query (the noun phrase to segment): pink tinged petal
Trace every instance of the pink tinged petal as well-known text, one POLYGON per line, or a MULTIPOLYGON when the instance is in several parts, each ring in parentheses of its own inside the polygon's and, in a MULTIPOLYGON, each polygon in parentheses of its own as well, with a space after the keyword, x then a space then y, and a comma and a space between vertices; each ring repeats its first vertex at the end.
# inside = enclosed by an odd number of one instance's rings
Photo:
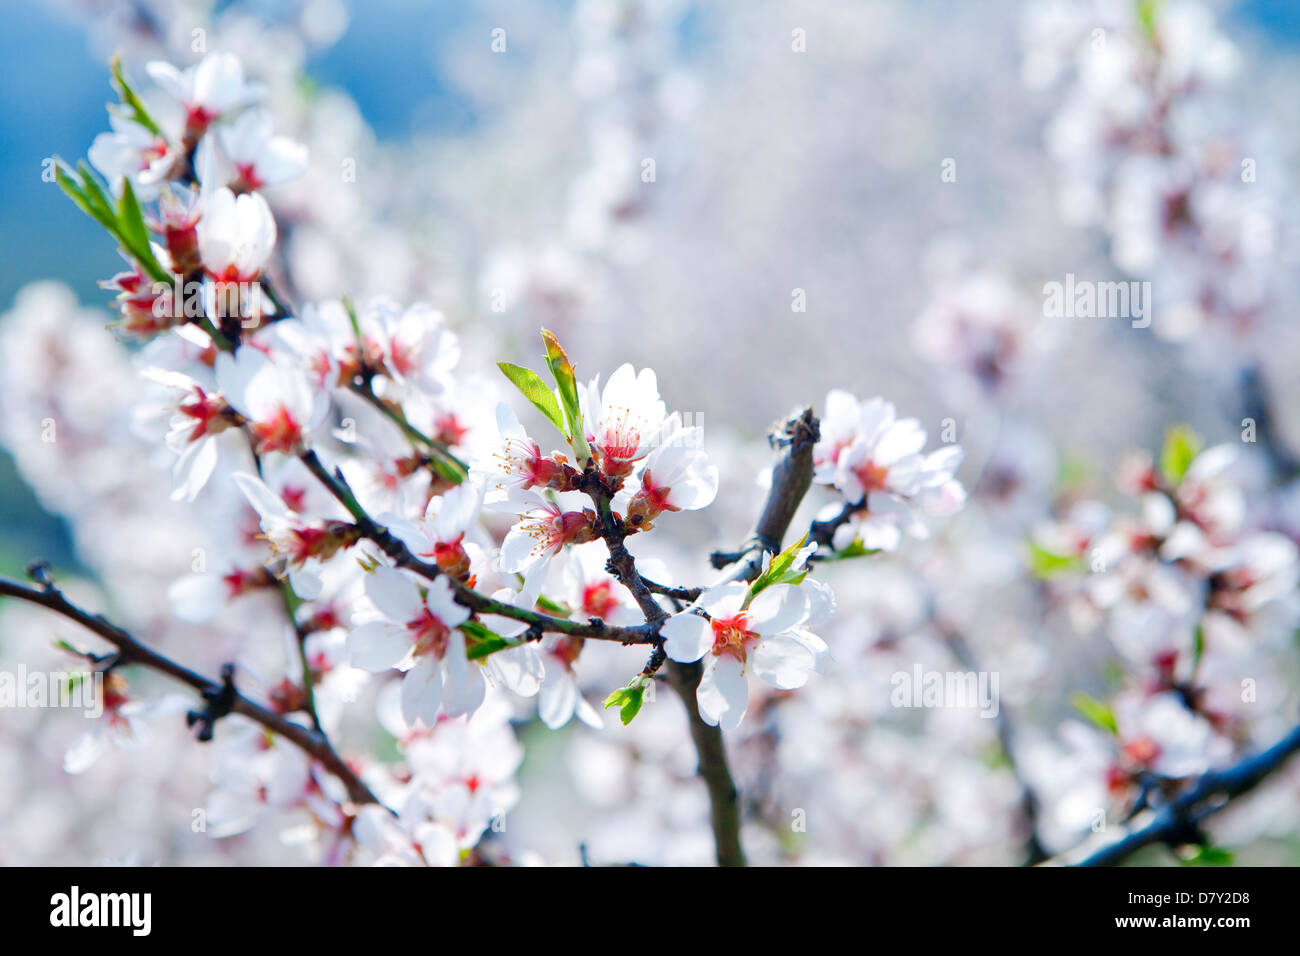
POLYGON ((172 64, 164 61, 151 61, 146 66, 146 71, 154 82, 159 86, 170 96, 180 102, 185 102, 189 95, 188 83, 180 70, 172 64))
POLYGON ((734 730, 740 723, 746 711, 748 702, 748 685, 741 662, 728 654, 716 657, 711 657, 703 672, 697 692, 697 701, 701 717, 709 724, 719 726, 724 730, 734 730))
POLYGON ((804 644, 791 637, 779 636, 765 638, 757 644, 750 658, 754 673, 769 684, 781 689, 791 689, 803 686, 814 671, 816 662, 814 656, 804 644))
POLYGON ((767 587, 754 598, 749 608, 753 630, 764 635, 778 634, 801 623, 807 615, 808 606, 806 597, 799 587, 787 583, 767 587))
POLYGON ((917 454, 924 446, 927 436, 917 420, 909 418, 897 421, 881 436, 874 449, 873 458, 879 464, 890 465, 910 455, 917 454))
POLYGON ((575 713, 579 720, 588 726, 598 730, 603 728, 604 722, 599 712, 579 694, 576 700, 575 713))
MULTIPOLYGON (((487 683, 484 677, 484 669, 477 663, 472 663, 465 670, 455 670, 450 667, 443 668, 442 701, 442 711, 449 717, 458 717, 462 714, 470 714, 479 708, 487 694, 487 683)), ((464 659, 464 646, 461 642, 460 659, 464 659)), ((452 657, 452 651, 448 645, 447 658, 452 657)))
POLYGON ((392 621, 402 624, 415 620, 419 617, 423 608, 423 603, 416 584, 401 572, 381 565, 365 581, 365 593, 378 610, 392 621))
POLYGON ((354 667, 376 673, 386 671, 401 662, 411 648, 410 636, 403 627, 381 621, 374 621, 359 626, 349 634, 346 645, 350 664, 354 667))
POLYGON ((289 521, 293 519, 293 514, 283 500, 277 495, 260 479, 247 473, 237 472, 232 477, 251 505, 263 520, 282 521, 289 521))
POLYGON ((554 678, 547 681, 542 687, 538 697, 539 716, 545 725, 552 730, 565 726, 573 714, 578 697, 577 689, 571 675, 563 670, 554 678))
POLYGON ((895 409, 893 404, 878 397, 870 400, 862 405, 860 426, 861 430, 861 436, 870 444, 874 444, 876 439, 887 429, 892 426, 895 420, 895 409))
POLYGON ((681 613, 671 618, 662 625, 660 633, 664 638, 664 651, 670 659, 685 663, 697 661, 711 649, 713 644, 713 632, 711 624, 700 616, 689 613, 681 613))
POLYGON ((442 701, 443 691, 442 668, 431 656, 426 656, 404 675, 400 692, 402 714, 407 723, 413 727, 419 719, 430 727, 436 725, 438 709, 442 701))
POLYGON ((923 469, 926 473, 925 485, 930 486, 940 484, 949 479, 960 465, 964 458, 964 451, 960 445, 948 445, 933 452, 924 458, 923 469))
POLYGON ((737 582, 733 582, 705 590, 696 603, 712 617, 731 617, 738 613, 748 595, 748 586, 737 582))
POLYGON ((290 567, 288 573, 290 584, 295 594, 300 600, 309 601, 318 597, 322 591, 324 586, 323 581, 317 572, 320 563, 311 558, 301 567, 290 567))
POLYGON ((89 769, 103 754, 108 748, 108 739, 103 727, 97 726, 76 740, 65 754, 63 766, 66 773, 79 775, 89 769))
POLYGON ((187 575, 173 582, 167 589, 167 598, 175 616, 187 622, 198 623, 210 620, 221 610, 226 600, 226 585, 218 573, 204 572, 187 575))
POLYGON ((210 437, 188 444, 174 467, 174 476, 176 486, 171 495, 172 500, 193 501, 209 479, 217 463, 217 445, 210 437))
POLYGON ((429 586, 425 600, 425 604, 433 615, 446 627, 450 629, 456 628, 467 620, 470 614, 469 609, 456 602, 451 585, 445 577, 440 577, 429 586))

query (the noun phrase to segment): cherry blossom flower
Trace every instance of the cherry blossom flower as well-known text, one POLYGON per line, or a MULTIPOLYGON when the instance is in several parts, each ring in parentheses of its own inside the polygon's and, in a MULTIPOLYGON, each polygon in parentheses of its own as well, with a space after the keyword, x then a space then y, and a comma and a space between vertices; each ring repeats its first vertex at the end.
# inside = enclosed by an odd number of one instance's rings
POLYGON ((312 600, 322 592, 321 564, 359 539, 359 533, 353 524, 341 521, 312 521, 301 516, 258 477, 237 471, 232 478, 259 516, 261 528, 273 554, 285 560, 289 580, 297 596, 304 600, 312 600))
POLYGON ((485 559, 482 550, 465 539, 477 523, 481 502, 481 494, 473 484, 465 483, 431 499, 422 518, 415 522, 409 522, 396 515, 384 516, 387 526, 420 558, 433 561, 442 571, 474 587, 472 570, 474 563, 471 553, 481 561, 485 559))
POLYGON ((248 193, 290 182, 303 174, 308 167, 308 151, 306 146, 287 137, 272 135, 272 118, 269 110, 253 108, 217 130, 217 139, 205 138, 202 149, 213 151, 198 162, 207 169, 198 173, 204 184, 230 186, 237 192, 248 193), (218 154, 216 141, 221 145, 218 154))
POLYGON ((328 404, 308 383, 300 370, 284 361, 275 361, 257 348, 245 346, 233 356, 223 352, 216 360, 216 382, 221 393, 235 410, 246 419, 258 454, 276 452, 294 456, 309 447, 311 431, 320 425, 328 411, 328 404))
POLYGON ((347 640, 352 666, 379 673, 397 666, 404 671, 401 695, 402 714, 410 724, 422 719, 427 726, 435 725, 440 711, 451 717, 473 712, 484 699, 485 685, 481 667, 467 661, 465 637, 458 628, 469 618, 469 610, 456 602, 450 584, 442 577, 430 583, 424 593, 410 577, 395 569, 379 567, 366 579, 366 595, 382 617, 358 623, 347 640))
POLYGON ((170 179, 179 156, 163 135, 154 132, 129 119, 110 113, 109 121, 113 131, 98 134, 87 152, 90 163, 103 174, 115 192, 120 193, 123 180, 129 180, 138 199, 148 201, 157 198, 164 183, 170 179))
POLYGON ((602 389, 598 377, 579 391, 587 437, 603 473, 611 477, 622 477, 630 474, 636 462, 645 457, 654 447, 660 435, 667 414, 664 402, 660 399, 654 370, 646 368, 637 374, 630 364, 624 364, 613 373, 602 389))
POLYGON ((706 722, 732 731, 741 723, 748 706, 748 677, 751 672, 766 682, 781 689, 801 687, 816 669, 814 654, 792 633, 808 616, 808 598, 799 586, 787 584, 771 585, 752 598, 747 584, 729 583, 705 591, 691 609, 673 616, 662 627, 665 652, 670 659, 687 663, 706 658, 697 694, 700 714, 706 722))
MULTIPOLYGON (((856 507, 853 521, 838 528, 833 544, 841 549, 858 537, 866 548, 895 551, 904 532, 918 538, 928 537, 928 530, 912 506, 931 515, 949 515, 961 509, 966 493, 952 476, 963 458, 960 446, 952 445, 922 456, 927 435, 916 419, 897 419, 893 404, 878 398, 863 403, 847 392, 834 390, 828 394, 821 438, 814 450, 814 479, 838 487, 847 503, 856 507)), ((830 507, 827 516, 834 516, 840 508, 830 507)))
POLYGON ((218 453, 215 437, 238 423, 238 416, 223 397, 185 374, 157 368, 146 368, 141 374, 170 390, 173 397, 160 409, 140 408, 141 413, 167 418, 167 429, 163 441, 179 455, 173 470, 175 485, 172 495, 174 500, 193 501, 208 481, 216 465, 218 453))
POLYGON ((447 329, 444 316, 426 303, 416 303, 404 309, 389 300, 374 301, 366 311, 371 323, 378 329, 382 351, 382 367, 390 378, 399 385, 420 390, 427 394, 436 395, 448 387, 451 374, 460 359, 460 349, 456 335, 447 329))
MULTIPOLYGON (((590 510, 567 510, 559 503, 534 494, 532 507, 522 513, 506 535, 500 547, 500 566, 505 572, 525 574, 525 592, 535 598, 539 594, 549 572, 551 560, 561 553, 566 546, 593 542, 598 536, 595 513, 590 510)), ((577 495, 571 494, 563 497, 576 501, 577 495)))
POLYGON ((250 282, 258 278, 270 257, 276 240, 276 223, 265 200, 259 193, 248 193, 236 197, 230 189, 223 187, 213 191, 204 199, 201 218, 197 225, 198 245, 204 269, 216 282, 250 282))
POLYGON ((118 674, 110 672, 103 677, 102 694, 103 712, 89 729, 74 742, 65 755, 63 765, 65 772, 72 774, 84 773, 109 750, 115 748, 137 749, 148 743, 151 723, 156 719, 182 713, 191 705, 184 695, 171 693, 145 698, 135 698, 130 695, 125 679, 118 674))
POLYGON ((697 427, 681 428, 679 416, 675 413, 669 419, 672 424, 664 429, 666 436, 647 457, 638 474, 639 487, 627 505, 627 518, 639 531, 649 530, 658 516, 666 511, 697 510, 708 506, 716 497, 718 486, 718 471, 701 449, 702 429, 697 427))
MULTIPOLYGON (((149 339, 186 321, 182 310, 176 307, 172 286, 161 286, 136 263, 128 257, 129 269, 99 283, 101 288, 117 291, 116 302, 120 317, 117 327, 123 332, 138 339, 149 339)), ((164 247, 151 243, 153 255, 167 269, 171 261, 164 247)))
POLYGON ((185 138, 191 144, 196 143, 211 124, 261 99, 264 93, 263 85, 246 81, 242 64, 237 56, 227 53, 210 53, 197 64, 182 70, 165 61, 154 61, 147 64, 146 69, 151 78, 185 110, 185 138))
POLYGON ((519 512, 534 500, 524 492, 530 489, 562 489, 568 484, 562 465, 555 458, 543 455, 538 444, 528 436, 511 407, 503 402, 496 406, 497 438, 484 447, 483 452, 475 457, 470 466, 471 478, 484 486, 484 507, 494 510, 519 512))

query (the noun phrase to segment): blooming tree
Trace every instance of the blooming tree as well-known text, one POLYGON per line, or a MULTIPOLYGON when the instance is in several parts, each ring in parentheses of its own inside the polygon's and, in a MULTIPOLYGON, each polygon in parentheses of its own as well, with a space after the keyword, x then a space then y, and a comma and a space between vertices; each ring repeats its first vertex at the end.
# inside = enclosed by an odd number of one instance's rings
MULTIPOLYGON (((1058 448, 1075 411, 1033 407, 1076 358, 1121 350, 1107 339, 1071 348, 1029 287, 1056 273, 1055 247, 978 261, 967 244, 935 242, 926 256, 930 281, 909 334, 894 336, 931 378, 934 403, 912 410, 855 377, 818 394, 786 394, 776 364, 813 360, 722 315, 714 332, 621 335, 598 314, 674 301, 642 268, 651 243, 694 251, 704 223, 693 204, 628 185, 686 164, 663 127, 676 122, 706 143, 720 192, 745 183, 726 136, 690 114, 692 90, 669 51, 681 10, 592 0, 574 10, 581 157, 539 157, 575 179, 563 230, 533 244, 432 252, 405 207, 446 209, 466 240, 492 234, 485 207, 517 152, 461 171, 474 200, 460 210, 412 164, 401 186, 325 192, 336 161, 345 182, 367 144, 350 103, 306 101, 292 61, 256 55, 259 41, 234 14, 221 26, 222 47, 179 66, 174 43, 151 41, 138 69, 113 60, 109 125, 78 163, 56 162, 57 185, 112 238, 126 267, 100 284, 116 296, 112 337, 50 285, 25 289, 4 339, 6 442, 49 508, 68 516, 105 589, 97 595, 40 560, 25 583, 0 577, 5 618, 32 638, 31 654, 103 680, 103 714, 60 751, 68 774, 108 773, 151 748, 206 771, 195 828, 214 838, 268 831, 320 862, 444 865, 571 859, 504 836, 527 808, 528 756, 565 744, 598 862, 1116 862, 1153 843, 1209 863, 1225 854, 1205 821, 1260 783, 1286 773, 1299 744, 1290 640, 1300 619, 1296 461, 1281 433, 1278 360, 1266 344, 1292 283, 1277 226, 1290 211, 1279 188, 1242 195, 1239 159, 1257 152, 1221 102, 1239 58, 1208 12, 1193 3, 1037 2, 1024 11, 1024 81, 1048 105, 1046 171, 1056 178, 1069 244, 1103 240, 1106 254, 1081 261, 1153 285, 1160 345, 1220 403, 1241 402, 1243 431, 1149 423, 1164 443, 1116 457, 1114 482, 1098 483, 1058 448), (461 298, 477 285, 529 316, 528 348, 461 298), (762 449, 716 421, 739 405, 778 417, 762 449), (49 624, 23 615, 29 604, 81 625, 49 650, 49 624), (19 436, 17 421, 50 422, 59 435, 43 451, 19 436), (465 284, 429 282, 426 255, 469 275, 465 284), (953 702, 953 678, 970 679, 980 716, 953 702), (731 361, 750 371, 733 388, 709 390, 731 361)), ((710 78, 718 97, 798 113, 798 99, 710 78)), ((777 15, 757 3, 715 14, 739 33, 777 15)), ((809 13, 812 36, 832 36, 853 14, 809 13)), ((790 240, 834 262, 824 229, 790 240)), ((749 252, 761 263, 788 249, 761 240, 749 252)), ((507 139, 516 142, 537 104, 525 102, 507 139)), ((1269 829, 1248 819, 1236 832, 1243 843, 1269 829)), ((826 367, 852 368, 857 344, 826 367)))

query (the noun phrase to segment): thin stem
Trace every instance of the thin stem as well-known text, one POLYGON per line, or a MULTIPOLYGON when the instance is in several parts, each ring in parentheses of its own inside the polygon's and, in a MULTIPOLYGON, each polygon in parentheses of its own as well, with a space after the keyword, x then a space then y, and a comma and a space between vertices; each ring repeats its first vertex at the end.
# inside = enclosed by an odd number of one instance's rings
MULTIPOLYGON (((80 624, 115 647, 118 655, 113 665, 132 664, 146 667, 164 674, 197 690, 207 699, 220 695, 226 686, 187 668, 143 644, 125 630, 99 615, 94 615, 73 604, 47 578, 38 589, 0 576, 0 594, 42 606, 80 624)), ((292 721, 235 692, 230 700, 230 711, 241 714, 287 739, 318 761, 343 782, 350 800, 357 804, 372 803, 383 806, 376 796, 333 748, 323 733, 292 721)))
POLYGON ((1300 750, 1300 725, 1296 725, 1285 737, 1263 752, 1246 758, 1224 770, 1213 770, 1201 775, 1189 789, 1158 811, 1150 823, 1084 858, 1075 865, 1091 867, 1117 865, 1143 847, 1157 843, 1164 843, 1173 846, 1196 841, 1201 837, 1199 825, 1203 820, 1227 807, 1233 799, 1248 792, 1269 775, 1284 765, 1293 754, 1300 750))
MULTIPOLYGON (((527 623, 538 633, 549 632, 619 642, 625 644, 650 644, 659 642, 659 621, 631 627, 611 625, 597 618, 584 622, 554 617, 494 599, 473 590, 450 576, 445 576, 453 590, 457 602, 473 611, 505 617, 527 623)), ((314 451, 308 451, 299 456, 310 472, 340 501, 353 517, 362 536, 376 544, 394 563, 418 574, 429 581, 444 576, 439 566, 422 561, 409 550, 404 543, 367 513, 340 474, 329 472, 314 451)))

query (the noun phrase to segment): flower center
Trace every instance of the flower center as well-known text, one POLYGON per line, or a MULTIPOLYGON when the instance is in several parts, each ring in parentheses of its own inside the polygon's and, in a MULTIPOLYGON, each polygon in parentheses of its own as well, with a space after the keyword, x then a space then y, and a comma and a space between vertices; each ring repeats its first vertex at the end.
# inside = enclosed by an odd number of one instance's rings
POLYGON ((885 489, 888 476, 888 467, 876 464, 870 460, 854 468, 854 473, 864 488, 865 493, 869 494, 874 491, 880 491, 885 489))
POLYGON ((748 646, 758 639, 758 635, 750 629, 750 617, 743 612, 728 618, 713 618, 711 622, 714 636, 712 652, 716 655, 727 654, 742 662, 746 660, 748 646))
POLYGON ((302 438, 302 427, 282 404, 277 407, 275 414, 268 420, 254 423, 252 429, 260 452, 277 451, 288 454, 295 450, 302 438))
POLYGON ((413 652, 417 657, 430 652, 440 661, 444 656, 449 632, 441 620, 425 606, 418 617, 406 624, 406 628, 411 634, 414 645, 413 652))

